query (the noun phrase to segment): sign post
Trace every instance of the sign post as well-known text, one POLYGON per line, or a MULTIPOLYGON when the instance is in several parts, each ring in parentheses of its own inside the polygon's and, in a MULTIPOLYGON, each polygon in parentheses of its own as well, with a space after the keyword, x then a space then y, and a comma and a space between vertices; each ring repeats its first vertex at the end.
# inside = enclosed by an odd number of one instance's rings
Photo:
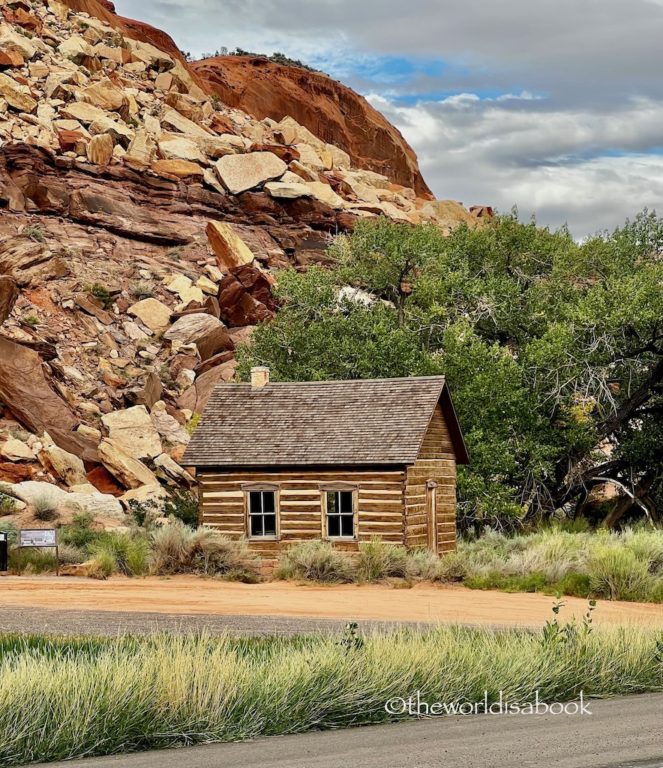
POLYGON ((8 536, 6 532, 0 532, 0 574, 6 573, 8 566, 8 536))
POLYGON ((57 540, 57 533, 56 529, 22 529, 19 533, 19 548, 51 548, 55 549, 56 561, 56 575, 59 576, 59 552, 57 540))

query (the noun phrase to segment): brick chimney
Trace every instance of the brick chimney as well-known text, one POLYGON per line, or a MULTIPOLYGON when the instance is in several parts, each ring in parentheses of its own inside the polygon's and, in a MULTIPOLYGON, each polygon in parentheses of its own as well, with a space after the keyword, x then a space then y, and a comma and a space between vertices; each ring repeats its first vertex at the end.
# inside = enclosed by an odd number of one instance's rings
POLYGON ((251 384, 253 388, 263 388, 269 383, 270 377, 270 370, 267 366, 251 367, 251 384))

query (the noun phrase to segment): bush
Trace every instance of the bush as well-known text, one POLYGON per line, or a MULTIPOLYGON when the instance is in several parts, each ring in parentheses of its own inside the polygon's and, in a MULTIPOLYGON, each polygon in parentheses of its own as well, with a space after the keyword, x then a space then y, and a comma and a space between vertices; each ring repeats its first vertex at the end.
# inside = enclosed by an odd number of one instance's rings
POLYGON ((92 578, 104 580, 116 572, 117 564, 114 556, 111 551, 100 549, 88 563, 88 576, 92 578))
POLYGON ((360 581, 375 582, 390 578, 410 578, 410 567, 407 550, 403 547, 384 542, 376 538, 369 542, 359 543, 359 557, 356 568, 356 575, 360 581))
POLYGON ((198 527, 199 521, 199 505, 197 496, 190 492, 178 489, 164 502, 163 513, 165 517, 172 517, 182 522, 192 528, 198 527))
POLYGON ((132 535, 125 533, 105 532, 89 547, 93 562, 100 558, 100 562, 106 563, 113 561, 112 573, 118 573, 129 576, 138 576, 147 574, 150 566, 150 550, 148 540, 140 534, 132 535))
POLYGON ((99 536, 99 532, 94 530, 93 526, 94 520, 92 515, 87 513, 73 515, 72 524, 61 526, 58 532, 59 544, 68 544, 78 548, 86 550, 99 536))
POLYGON ((288 580, 310 580, 331 583, 349 582, 353 580, 354 570, 352 559, 346 554, 334 549, 330 542, 316 541, 311 541, 293 545, 280 556, 275 573, 276 578, 288 580))
POLYGON ((8 495, 2 492, 1 486, 0 488, 0 517, 5 517, 13 514, 16 510, 16 503, 15 499, 8 495))
POLYGON ((70 544, 59 543, 58 550, 59 561, 61 565, 77 565, 86 562, 88 558, 87 553, 82 549, 70 544))
POLYGON ((646 562, 638 559, 633 551, 614 545, 604 545, 594 551, 590 556, 588 562, 588 570, 592 592, 595 596, 607 598, 613 600, 647 600, 653 592, 655 585, 646 562))
POLYGON ((25 548, 17 548, 10 551, 9 564, 9 571, 17 575, 28 575, 55 572, 57 567, 57 562, 54 550, 33 549, 25 548))
POLYGON ((30 504, 35 518, 43 522, 48 522, 52 521, 58 517, 57 507, 54 501, 48 494, 43 494, 45 495, 35 497, 30 504))
POLYGON ((165 575, 183 573, 193 573, 210 576, 217 575, 232 580, 255 582, 259 579, 260 565, 258 558, 250 552, 245 541, 232 540, 212 529, 206 528, 192 529, 180 521, 175 521, 155 531, 151 536, 152 572, 159 575, 165 575))

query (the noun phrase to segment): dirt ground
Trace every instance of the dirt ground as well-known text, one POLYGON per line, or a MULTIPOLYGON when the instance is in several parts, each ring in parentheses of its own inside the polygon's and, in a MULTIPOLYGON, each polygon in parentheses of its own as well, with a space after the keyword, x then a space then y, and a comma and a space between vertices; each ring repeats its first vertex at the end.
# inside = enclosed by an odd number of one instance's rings
MULTIPOLYGON (((248 585, 182 576, 169 578, 154 577, 141 579, 113 578, 105 582, 82 579, 47 577, 0 577, 0 607, 27 608, 45 608, 53 611, 62 610, 221 616, 258 616, 400 622, 460 623, 505 626, 538 626, 552 616, 553 597, 539 594, 511 594, 468 590, 462 587, 445 587, 423 584, 408 589, 382 585, 361 586, 349 585, 325 586, 279 582, 248 585)), ((595 614, 596 624, 634 624, 663 627, 663 605, 601 601, 595 614)), ((587 601, 566 597, 562 618, 580 617, 587 610, 587 601)))

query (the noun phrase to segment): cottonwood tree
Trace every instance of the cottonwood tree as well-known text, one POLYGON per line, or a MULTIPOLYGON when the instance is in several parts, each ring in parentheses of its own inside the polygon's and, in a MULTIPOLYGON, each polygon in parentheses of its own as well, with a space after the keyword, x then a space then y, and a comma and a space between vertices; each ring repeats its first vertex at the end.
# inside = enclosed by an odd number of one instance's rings
POLYGON ((591 489, 608 484, 617 492, 610 503, 598 509, 611 525, 634 508, 655 519, 663 508, 661 412, 663 408, 663 220, 646 211, 621 228, 577 244, 565 229, 556 233, 507 215, 480 229, 460 228, 446 238, 433 226, 410 227, 387 222, 361 223, 352 235, 339 238, 333 249, 334 265, 330 270, 286 271, 280 275, 278 292, 283 305, 275 321, 256 330, 252 346, 241 352, 243 372, 254 362, 270 365, 277 380, 384 377, 444 373, 448 379, 473 462, 459 473, 459 511, 464 524, 508 525, 526 518, 598 513, 591 489), (368 292, 372 298, 356 297, 340 288, 350 285, 368 292))

